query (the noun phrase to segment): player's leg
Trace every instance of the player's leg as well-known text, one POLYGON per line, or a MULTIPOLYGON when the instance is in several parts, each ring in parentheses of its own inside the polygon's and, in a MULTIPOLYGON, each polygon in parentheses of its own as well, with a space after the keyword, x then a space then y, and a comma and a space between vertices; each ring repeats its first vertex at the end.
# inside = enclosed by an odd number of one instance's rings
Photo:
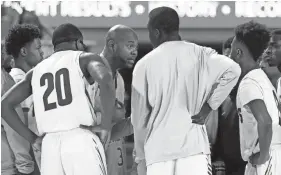
POLYGON ((41 160, 41 175, 65 175, 65 173, 64 173, 61 161, 61 151, 60 153, 61 147, 61 138, 60 133, 50 133, 52 134, 47 134, 43 139, 42 143, 41 160))
POLYGON ((184 175, 188 174, 197 175, 211 175, 212 173, 211 164, 210 159, 208 155, 193 155, 195 156, 191 156, 171 161, 156 163, 148 166, 147 169, 147 175, 161 174, 166 175, 184 175))
POLYGON ((161 162, 152 164, 147 166, 147 175, 154 175, 158 174, 165 175, 175 175, 176 160, 172 160, 172 161, 161 162))
POLYGON ((210 157, 211 156, 207 155, 199 154, 201 155, 197 155, 186 157, 188 158, 177 159, 176 162, 175 171, 175 175, 183 175, 187 174, 198 175, 212 175, 212 170, 210 157))
POLYGON ((104 149, 98 137, 89 131, 80 129, 76 129, 65 133, 62 135, 61 150, 61 156, 63 168, 66 175, 74 175, 89 174, 106 175, 107 173, 105 156, 104 149))

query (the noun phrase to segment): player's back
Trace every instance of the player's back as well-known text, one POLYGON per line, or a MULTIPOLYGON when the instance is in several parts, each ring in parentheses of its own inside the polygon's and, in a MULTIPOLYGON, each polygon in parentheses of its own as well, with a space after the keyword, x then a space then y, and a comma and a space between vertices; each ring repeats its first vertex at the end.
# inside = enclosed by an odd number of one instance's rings
POLYGON ((144 57, 138 64, 135 69, 144 69, 144 77, 146 77, 148 86, 148 101, 152 108, 151 113, 145 121, 147 121, 148 134, 145 146, 145 155, 147 163, 179 158, 197 154, 210 154, 208 139, 205 126, 201 125, 192 124, 191 117, 199 112, 202 106, 206 101, 210 95, 213 85, 224 72, 229 67, 235 63, 229 59, 225 58, 221 59, 213 49, 204 47, 183 41, 170 41, 162 44, 144 57), (221 63, 221 66, 215 65, 221 63))
POLYGON ((40 134, 44 133, 64 131, 70 130, 79 127, 80 124, 87 125, 94 125, 94 115, 91 104, 90 104, 85 92, 85 79, 83 79, 83 74, 80 68, 79 63, 80 51, 69 51, 60 51, 53 54, 51 56, 40 63, 34 68, 32 78, 32 85, 34 105, 35 114, 39 132, 40 134))

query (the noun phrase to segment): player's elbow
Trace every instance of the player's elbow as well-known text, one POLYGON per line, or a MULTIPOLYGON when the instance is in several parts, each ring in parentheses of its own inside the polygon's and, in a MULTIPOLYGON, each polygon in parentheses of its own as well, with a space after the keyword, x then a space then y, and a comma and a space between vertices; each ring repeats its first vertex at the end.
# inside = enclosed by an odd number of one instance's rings
POLYGON ((232 67, 231 65, 230 70, 233 74, 233 76, 237 78, 237 80, 240 76, 241 74, 241 69, 239 65, 237 63, 233 62, 232 67))
POLYGON ((10 105, 7 99, 8 98, 2 98, 1 101, 1 117, 4 119, 8 116, 6 115, 5 114, 8 108, 9 109, 11 107, 11 103, 10 105))
POLYGON ((260 117, 260 120, 258 120, 258 124, 264 126, 271 126, 273 122, 271 117, 268 115, 263 115, 263 117, 260 117))

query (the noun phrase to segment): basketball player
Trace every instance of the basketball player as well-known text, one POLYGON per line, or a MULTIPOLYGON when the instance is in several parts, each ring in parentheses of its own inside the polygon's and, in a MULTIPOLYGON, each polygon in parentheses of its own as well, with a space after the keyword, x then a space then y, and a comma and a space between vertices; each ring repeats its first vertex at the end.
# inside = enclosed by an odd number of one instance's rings
MULTIPOLYGON (((15 65, 11 70, 10 74, 16 83, 22 80, 27 72, 34 67, 41 61, 43 60, 43 53, 41 49, 41 45, 40 36, 41 36, 40 31, 38 27, 30 24, 24 24, 22 25, 17 25, 11 29, 10 34, 6 39, 5 46, 8 54, 13 56, 15 65)), ((32 115, 28 115, 30 110, 33 105, 32 97, 31 96, 21 103, 21 104, 25 117, 25 122, 32 131, 38 135, 38 131, 37 129, 35 117, 32 115)), ((42 155, 38 154, 35 160, 40 160, 42 155)), ((35 165, 35 172, 39 173, 36 167, 35 165)), ((38 166, 40 167, 40 162, 37 161, 38 166)))
MULTIPOLYGON (((98 137, 89 131, 79 128, 80 124, 87 125, 92 125, 96 122, 93 107, 90 102, 87 94, 85 80, 89 79, 97 81, 100 86, 101 92, 102 115, 100 127, 105 129, 108 133, 111 129, 111 123, 115 101, 115 94, 111 71, 105 66, 101 58, 97 55, 80 51, 84 49, 83 38, 82 34, 78 28, 71 24, 63 24, 55 29, 52 40, 54 47, 55 53, 40 63, 32 70, 27 73, 25 78, 4 95, 2 99, 2 117, 6 120, 9 125, 29 141, 35 148, 40 149, 40 139, 24 125, 19 119, 13 108, 33 93, 34 107, 38 130, 40 135, 45 134, 42 144, 42 151, 41 170, 42 174, 66 175, 89 174, 107 174, 103 145, 98 137)), ((106 136, 102 139, 107 139, 106 136)))
MULTIPOLYGON (((28 142, 11 128, 4 120, 2 120, 1 127, 1 175, 9 175, 24 174, 31 173, 34 168, 34 163, 29 153, 29 149, 30 147, 28 142)), ((15 84, 12 78, 6 71, 4 67, 5 59, 6 55, 5 51, 4 46, 5 45, 1 44, 1 96, 11 88, 15 84)), ((24 119, 23 110, 18 106, 16 110, 21 118, 24 119)))
MULTIPOLYGON (((8 34, 5 40, 5 47, 7 54, 11 55, 15 58, 21 57, 19 55, 31 56, 30 52, 32 52, 38 49, 33 49, 33 45, 40 44, 40 38, 39 40, 40 34, 39 30, 36 26, 30 25, 16 25, 10 29, 8 34)), ((34 161, 33 154, 30 154, 30 145, 27 140, 23 138, 10 128, 4 120, 3 125, 5 129, 9 143, 15 155, 16 160, 15 160, 17 168, 20 173, 27 174, 33 173, 37 174, 40 172, 34 172, 34 161)), ((20 112, 18 114, 22 122, 26 125, 28 125, 27 117, 20 112)), ((38 50, 38 53, 33 59, 35 58, 40 60, 42 56, 38 50)), ((10 81, 5 75, 5 80, 10 81)), ((24 58, 21 59, 26 59, 26 57, 24 58)), ((22 108, 24 110, 23 105, 22 108)), ((8 77, 12 78, 11 76, 8 77)))
MULTIPOLYGON (((153 175, 157 174, 166 175, 181 175, 185 174, 202 175, 207 175, 212 173, 209 157, 210 151, 206 128, 203 120, 203 125, 193 123, 191 117, 199 112, 202 106, 206 103, 204 110, 208 109, 208 115, 211 110, 216 110, 228 95, 236 83, 240 74, 240 68, 234 61, 222 55, 217 54, 213 49, 201 46, 181 40, 179 33, 179 17, 176 11, 168 7, 160 7, 153 10, 149 13, 149 20, 148 24, 149 36, 154 49, 138 62, 133 72, 132 95, 132 122, 134 129, 136 156, 139 161, 139 166, 142 166, 146 160, 147 171, 147 175, 153 175)), ((141 172, 145 167, 139 167, 137 171, 141 172)))
MULTIPOLYGON (((274 67, 272 66, 277 66, 277 67, 280 73, 281 71, 281 29, 276 29, 271 33, 271 37, 268 48, 267 49, 265 52, 265 54, 264 58, 266 62, 267 62, 269 66, 274 67)), ((281 103, 281 78, 279 78, 277 82, 277 97, 281 103)))
MULTIPOLYGON (((123 137, 115 139, 118 134, 126 132, 126 127, 131 125, 130 119, 125 119, 125 109, 124 104, 125 90, 124 81, 121 75, 118 71, 119 69, 128 68, 132 68, 137 57, 138 41, 137 35, 134 30, 126 26, 122 25, 116 25, 111 28, 108 32, 106 36, 106 44, 103 50, 100 55, 104 62, 113 73, 113 77, 115 82, 116 96, 116 113, 113 117, 113 124, 119 123, 112 132, 114 140, 110 141, 110 142, 106 151, 106 157, 109 175, 125 175, 127 167, 126 162, 126 151, 124 145, 124 141, 123 137)), ((97 109, 94 111, 98 112, 100 107, 99 98, 99 91, 98 84, 94 83, 90 88, 90 95, 93 100, 94 98, 94 107, 97 109)), ((96 115, 100 117, 100 113, 96 115)))
MULTIPOLYGON (((41 49, 40 32, 39 27, 29 24, 25 24, 21 25, 17 25, 11 30, 10 34, 6 39, 6 44, 5 46, 8 54, 12 55, 14 59, 15 66, 11 70, 10 74, 16 83, 22 80, 27 72, 37 65, 39 62, 43 60, 43 53, 41 49)), ((28 99, 21 103, 22 108, 24 112, 26 118, 26 122, 33 132, 38 133, 36 126, 36 122, 34 116, 28 116, 28 112, 32 105, 32 97, 29 97, 28 99)))
POLYGON ((268 29, 264 25, 252 21, 242 24, 236 27, 235 32, 235 36, 232 42, 231 54, 231 58, 241 65, 242 73, 241 75, 242 79, 238 88, 236 104, 240 120, 239 129, 240 127, 240 143, 241 153, 243 160, 248 161, 245 172, 245 175, 255 174, 260 175, 268 174, 277 175, 281 174, 281 158, 281 126, 278 124, 279 120, 278 101, 274 100, 275 89, 265 73, 259 66, 258 61, 267 46, 270 36, 268 29))

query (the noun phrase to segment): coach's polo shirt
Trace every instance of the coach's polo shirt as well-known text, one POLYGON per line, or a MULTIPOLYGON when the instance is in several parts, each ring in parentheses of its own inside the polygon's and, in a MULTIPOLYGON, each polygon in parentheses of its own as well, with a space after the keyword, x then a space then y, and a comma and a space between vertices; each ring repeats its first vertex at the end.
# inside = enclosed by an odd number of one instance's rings
POLYGON ((145 159, 147 165, 159 162, 168 161, 193 155, 204 154, 210 154, 208 138, 205 125, 192 124, 191 116, 198 114, 205 102, 207 102, 213 110, 216 110, 226 98, 236 84, 241 72, 240 66, 227 57, 216 53, 216 51, 210 48, 204 47, 191 43, 183 41, 170 41, 162 44, 146 55, 137 63, 133 72, 132 91, 132 97, 131 101, 132 105, 132 122, 134 129, 136 155, 137 159, 145 159))

